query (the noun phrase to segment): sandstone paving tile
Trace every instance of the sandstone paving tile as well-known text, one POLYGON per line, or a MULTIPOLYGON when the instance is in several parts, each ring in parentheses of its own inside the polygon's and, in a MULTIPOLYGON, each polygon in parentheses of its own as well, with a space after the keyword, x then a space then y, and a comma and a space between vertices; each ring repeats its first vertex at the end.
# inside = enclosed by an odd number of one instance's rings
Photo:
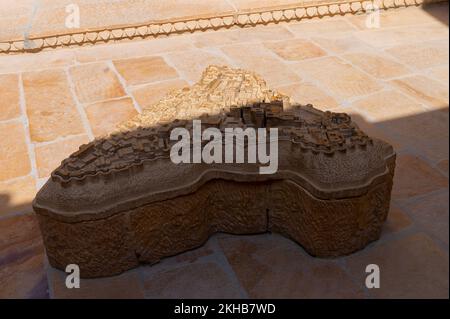
POLYGON ((67 288, 65 283, 67 275, 64 271, 59 270, 52 267, 48 267, 47 272, 52 293, 52 298, 59 299, 140 299, 144 298, 144 293, 137 269, 130 270, 119 275, 101 278, 80 279, 80 288, 67 288))
POLYGON ((61 161, 77 150, 78 150, 79 146, 89 142, 89 139, 87 135, 83 134, 84 135, 73 136, 60 140, 48 143, 35 145, 35 154, 38 173, 38 177, 41 178, 48 177, 52 171, 60 165, 61 161))
POLYGON ((127 97, 119 99, 100 102, 88 105, 85 109, 89 121, 94 135, 98 137, 111 133, 119 124, 128 120, 138 114, 134 106, 131 98, 127 97))
POLYGON ((433 108, 448 108, 449 104, 449 94, 448 87, 436 81, 424 76, 420 75, 414 75, 390 81, 392 85, 421 102, 433 108))
POLYGON ((299 62, 290 66, 291 69, 295 69, 298 74, 302 77, 305 75, 316 80, 333 94, 338 97, 344 99, 354 98, 360 95, 365 95, 380 90, 381 86, 367 75, 361 71, 358 70, 348 63, 341 59, 336 57, 325 57, 323 58, 299 62))
POLYGON ((448 252, 443 251, 440 247, 436 245, 430 237, 422 233, 416 233, 397 239, 384 242, 377 242, 363 250, 346 258, 346 263, 348 270, 355 278, 359 282, 365 282, 367 274, 365 271, 367 265, 372 264, 378 265, 380 270, 380 288, 376 289, 368 289, 370 295, 376 298, 448 298, 449 268, 448 252))
POLYGON ((21 176, 28 175, 31 169, 30 160, 28 154, 27 146, 25 138, 25 130, 23 124, 20 122, 0 122, 0 182, 3 181, 21 176))
POLYGON ((248 43, 265 41, 282 40, 291 39, 295 36, 284 27, 280 25, 257 25, 259 26, 227 30, 221 30, 213 32, 208 32, 200 34, 194 34, 192 38, 193 43, 199 48, 210 47, 218 47, 226 45, 241 43, 248 43))
POLYGON ((44 267, 44 249, 36 217, 30 214, 15 216, 0 219, 0 251, 0 298, 48 298, 48 290, 47 279, 44 267))
POLYGON ((442 83, 442 84, 447 86, 448 88, 449 82, 449 65, 447 64, 448 65, 439 66, 431 68, 425 71, 429 73, 429 75, 442 83))
POLYGON ((429 110, 419 104, 407 96, 395 91, 389 90, 382 91, 356 101, 351 107, 364 115, 368 116, 378 130, 382 131, 387 140, 393 144, 394 148, 399 149, 407 147, 418 151, 432 161, 435 162, 448 157, 449 148, 448 145, 448 113, 441 110, 435 111, 429 110))
POLYGON ((199 80, 203 71, 205 70, 207 66, 215 64, 216 65, 228 65, 229 63, 226 59, 218 54, 211 53, 203 50, 197 49, 192 50, 169 53, 167 56, 168 59, 175 68, 188 80, 195 82, 199 80))
POLYGON ((15 15, 12 14, 8 16, 0 14, 0 42, 6 41, 17 40, 23 39, 25 30, 30 19, 30 16, 21 14, 15 15))
POLYGON ((448 176, 449 174, 449 160, 447 159, 445 159, 438 162, 437 166, 441 171, 442 172, 448 176))
POLYGON ((312 83, 304 82, 300 82, 281 86, 276 88, 280 92, 287 95, 296 103, 303 104, 301 105, 312 104, 316 108, 324 111, 333 109, 338 107, 337 101, 312 83))
POLYGON ((347 21, 343 19, 328 19, 323 21, 311 20, 305 20, 298 23, 288 23, 287 27, 294 35, 300 37, 313 36, 317 36, 326 34, 331 35, 329 34, 350 33, 358 30, 356 27, 347 21))
POLYGON ((26 110, 29 121, 29 128, 32 142, 42 142, 51 141, 59 137, 84 133, 84 129, 69 87, 68 81, 65 72, 61 70, 32 72, 23 74, 23 83, 26 105, 26 110))
POLYGON ((381 237, 387 234, 391 234, 396 233, 402 230, 407 228, 412 225, 412 220, 404 210, 396 206, 392 202, 387 218, 383 227, 381 237))
POLYGON ((371 75, 377 78, 385 79, 389 78, 402 76, 411 72, 406 67, 399 63, 389 58, 377 54, 369 53, 352 53, 341 56, 346 60, 349 61, 354 65, 360 68, 371 75))
POLYGON ((172 67, 167 64, 161 56, 148 56, 146 57, 142 57, 127 59, 113 61, 114 65, 128 85, 134 85, 157 81, 161 81, 178 77, 177 71, 172 67))
MULTIPOLYGON (((421 24, 432 23, 438 23, 435 18, 424 10, 420 8, 412 7, 402 8, 391 10, 381 11, 379 17, 379 24, 380 28, 386 28, 400 26, 404 26, 421 24)), ((360 29, 367 29, 366 21, 370 18, 368 14, 364 13, 362 14, 350 15, 346 17, 346 19, 360 29)))
POLYGON ((66 67, 75 63, 75 59, 74 50, 70 49, 57 49, 59 50, 44 51, 31 54, 3 55, 0 58, 0 73, 7 73, 28 72, 45 69, 50 69, 66 67))
POLYGON ((307 255, 299 245, 288 239, 276 234, 265 234, 252 236, 234 236, 228 235, 218 239, 230 264, 250 298, 364 298, 364 293, 362 287, 363 282, 359 284, 355 283, 340 266, 337 259, 319 259, 307 255))
MULTIPOLYGON (((300 3, 299 2, 298 0, 230 0, 230 1, 238 11, 242 11, 246 12, 249 10, 256 8, 264 8, 268 9, 273 8, 278 8, 284 6, 296 4, 300 3)), ((300 1, 303 3, 311 2, 311 0, 302 0, 304 1, 300 1)))
POLYGON ((337 35, 333 34, 329 35, 325 34, 326 35, 319 34, 311 37, 312 42, 316 43, 322 48, 335 54, 339 54, 351 52, 370 52, 374 50, 370 45, 355 37, 351 35, 347 35, 347 33, 343 33, 342 35, 337 35))
POLYGON ((14 74, 0 74, 0 98, 1 96, 0 105, 0 121, 15 118, 20 116, 20 108, 19 85, 19 80, 18 75, 14 74))
POLYGON ((246 297, 238 283, 233 272, 227 266, 226 262, 216 240, 216 234, 203 245, 198 248, 161 260, 158 264, 150 265, 145 265, 140 268, 141 276, 147 298, 239 298, 246 297))
POLYGON ((167 94, 171 91, 183 88, 189 86, 189 83, 183 80, 177 79, 154 83, 153 83, 131 88, 130 91, 141 108, 144 109, 149 107, 156 103, 160 100, 167 94))
POLYGON ((5 181, 0 182, 0 217, 6 215, 10 213, 23 212, 28 212, 32 210, 31 203, 36 193, 36 181, 31 175, 21 178, 5 181))
MULTIPOLYGON (((173 21, 173 20, 194 18, 214 15, 218 13, 231 14, 235 11, 231 4, 223 0, 198 1, 193 6, 191 0, 167 0, 163 2, 158 1, 138 0, 133 0, 131 6, 129 1, 117 1, 99 0, 101 1, 78 2, 80 13, 82 20, 81 27, 74 30, 81 31, 85 31, 96 28, 139 24, 162 21, 173 21)), ((65 11, 65 5, 43 7, 37 11, 32 28, 30 31, 30 37, 34 37, 46 35, 54 33, 68 32, 64 22, 67 14, 65 11)))
POLYGON ((410 201, 405 204, 404 208, 413 219, 416 226, 433 238, 436 238, 440 240, 448 246, 449 242, 449 193, 448 189, 444 189, 444 190, 426 195, 416 200, 410 201))
POLYGON ((70 68, 70 72, 77 97, 81 103, 87 103, 110 99, 125 96, 125 92, 116 75, 109 67, 106 63, 100 63, 93 63, 80 65, 70 68))
POLYGON ((233 45, 222 47, 221 49, 237 66, 252 70, 260 75, 265 79, 269 86, 273 86, 287 84, 293 82, 297 82, 302 79, 292 71, 292 67, 285 64, 280 61, 266 48, 260 44, 250 45, 252 44, 239 45, 233 45))
POLYGON ((315 44, 305 39, 290 39, 288 40, 272 42, 267 42, 263 44, 275 53, 282 58, 288 61, 296 61, 325 56, 327 53, 315 44))
POLYGON ((375 124, 388 135, 392 136, 399 144, 412 150, 425 157, 434 164, 443 159, 448 158, 449 154, 449 116, 448 109, 443 110, 441 109, 434 111, 428 111, 421 113, 380 122, 375 124))
POLYGON ((421 159, 415 156, 408 154, 401 154, 397 156, 392 193, 393 200, 394 199, 404 200, 414 196, 427 194, 448 187, 448 179, 421 159))
POLYGON ((443 40, 448 39, 449 34, 448 29, 439 24, 418 24, 420 25, 403 26, 386 29, 366 29, 355 33, 355 36, 359 39, 376 48, 384 48, 401 45, 410 44, 421 44, 424 40, 424 35, 426 35, 426 40, 430 41, 433 40, 443 40))
POLYGON ((394 46, 385 50, 388 53, 404 64, 422 70, 430 67, 442 65, 448 63, 449 57, 449 46, 448 41, 440 41, 431 41, 421 42, 420 45, 415 44, 394 46))
POLYGON ((420 9, 422 10, 432 17, 433 17, 436 22, 441 23, 444 27, 448 27, 449 21, 449 15, 448 2, 444 1, 445 2, 441 2, 432 4, 426 4, 421 6, 420 9))
POLYGON ((147 298, 233 298, 238 298, 242 297, 241 292, 233 283, 230 279, 230 275, 224 270, 221 264, 213 260, 205 260, 181 265, 177 267, 161 267, 158 271, 154 271, 150 274, 145 274, 146 270, 143 266, 145 294, 147 298))
POLYGON ((2 1, 2 5, 0 8, 0 17, 5 17, 15 15, 29 15, 32 13, 33 7, 33 0, 23 0, 19 2, 18 2, 14 0, 4 0, 2 1))
POLYGON ((194 48, 191 37, 187 35, 164 38, 158 38, 145 41, 139 41, 115 43, 101 44, 89 47, 84 47, 77 49, 74 53, 78 62, 82 63, 99 61, 125 59, 143 56, 157 55, 162 53, 175 51, 186 50, 190 48, 194 48))
POLYGON ((417 102, 401 93, 393 90, 388 90, 386 91, 381 91, 368 96, 356 101, 352 105, 353 109, 357 110, 362 113, 368 115, 373 122, 379 122, 406 117, 427 112, 427 110, 417 102))

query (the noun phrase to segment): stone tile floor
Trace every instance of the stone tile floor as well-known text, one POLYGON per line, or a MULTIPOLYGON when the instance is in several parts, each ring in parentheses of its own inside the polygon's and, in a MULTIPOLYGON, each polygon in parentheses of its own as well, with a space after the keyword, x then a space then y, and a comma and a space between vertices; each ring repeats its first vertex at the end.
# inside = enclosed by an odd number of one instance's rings
MULTIPOLYGON (((208 17, 212 16, 251 12, 261 9, 283 8, 287 6, 297 5, 320 4, 330 0, 210 0, 206 1, 190 0, 167 0, 163 1, 143 0, 10 0, 3 0, 0 9, 0 40, 19 40, 59 34, 66 34, 68 30, 65 24, 68 13, 73 12, 73 5, 76 4, 80 14, 80 25, 68 31, 72 32, 89 31, 95 29, 101 29, 114 26, 128 26, 151 22, 179 20, 185 20, 194 17, 208 17)), ((345 0, 336 0, 332 2, 345 2, 345 0)))
POLYGON ((448 298, 449 268, 449 197, 448 189, 449 127, 448 96, 449 64, 448 4, 436 4, 424 10, 419 6, 382 12, 380 29, 367 29, 364 25, 365 16, 347 16, 183 35, 151 40, 47 51, 40 54, 0 55, 0 298, 78 298, 252 297, 323 298, 448 298), (211 63, 247 68, 260 73, 270 85, 290 95, 300 103, 312 103, 319 108, 349 112, 368 134, 385 139, 394 145, 398 154, 391 210, 380 240, 350 256, 327 260, 310 257, 296 244, 275 234, 264 234, 248 236, 215 235, 202 247, 164 260, 153 266, 143 266, 115 277, 81 281, 81 290, 67 290, 64 285, 64 273, 49 267, 36 220, 30 208, 30 203, 53 169, 80 144, 106 132, 153 103, 171 89, 194 83, 204 68, 211 63), (372 263, 379 264, 381 272, 381 289, 365 288, 365 266, 372 263))

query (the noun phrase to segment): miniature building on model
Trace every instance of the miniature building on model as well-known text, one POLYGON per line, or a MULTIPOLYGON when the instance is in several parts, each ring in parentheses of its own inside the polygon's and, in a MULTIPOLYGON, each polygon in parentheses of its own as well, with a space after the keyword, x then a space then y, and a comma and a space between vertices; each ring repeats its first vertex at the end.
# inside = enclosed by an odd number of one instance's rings
POLYGON ((154 263, 165 257, 202 245, 214 232, 245 234, 269 231, 280 233, 302 245, 309 254, 320 257, 330 257, 348 254, 360 249, 380 236, 381 227, 387 216, 395 164, 395 153, 390 145, 363 133, 346 114, 319 111, 310 105, 290 105, 287 97, 268 89, 264 81, 252 73, 243 70, 211 66, 204 73, 200 81, 192 87, 174 91, 158 103, 123 125, 116 132, 85 145, 63 161, 37 195, 33 205, 38 216, 49 260, 52 266, 63 269, 69 264, 79 264, 82 278, 114 275, 143 263, 154 263), (278 128, 278 169, 274 174, 260 175, 256 163, 172 163, 169 152, 175 142, 170 139, 171 130, 180 126, 192 131, 192 119, 201 119, 202 129, 214 127, 222 132, 230 127, 278 128))

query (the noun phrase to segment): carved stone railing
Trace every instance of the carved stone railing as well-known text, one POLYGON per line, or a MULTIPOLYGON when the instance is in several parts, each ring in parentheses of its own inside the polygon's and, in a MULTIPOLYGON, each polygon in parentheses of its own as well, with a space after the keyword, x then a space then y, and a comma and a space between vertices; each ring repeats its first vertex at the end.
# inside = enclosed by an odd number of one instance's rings
POLYGON ((235 26, 241 27, 306 19, 329 16, 362 13, 368 11, 373 11, 374 4, 380 9, 387 9, 420 5, 424 3, 439 2, 444 0, 360 0, 356 1, 332 0, 328 1, 318 1, 312 4, 302 3, 291 5, 284 5, 268 8, 258 8, 250 10, 237 11, 233 13, 219 14, 211 16, 187 17, 136 24, 124 25, 73 31, 65 33, 51 34, 23 39, 15 39, 0 42, 0 54, 11 53, 31 52, 62 47, 73 47, 126 40, 150 38, 182 33, 229 28, 235 26))

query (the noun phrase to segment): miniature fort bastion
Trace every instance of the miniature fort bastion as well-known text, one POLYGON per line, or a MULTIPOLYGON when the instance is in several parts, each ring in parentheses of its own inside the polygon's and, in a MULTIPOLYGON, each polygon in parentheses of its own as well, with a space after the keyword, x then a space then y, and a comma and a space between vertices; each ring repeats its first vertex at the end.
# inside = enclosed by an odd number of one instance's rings
POLYGON ((209 66, 194 86, 174 91, 108 136, 101 137, 85 145, 62 162, 36 196, 33 206, 38 217, 49 261, 52 266, 63 270, 69 264, 79 264, 81 276, 86 278, 115 275, 143 263, 155 263, 164 257, 174 255, 201 245, 215 232, 242 234, 277 232, 297 242, 311 255, 319 257, 334 257, 349 254, 378 239, 388 212, 395 164, 395 152, 389 144, 364 134, 346 113, 321 112, 310 105, 291 104, 288 97, 269 89, 261 78, 251 72, 225 67, 209 66), (192 130, 192 119, 201 119, 202 128, 214 127, 222 131, 228 127, 278 128, 278 170, 272 174, 259 174, 257 165, 249 163, 173 163, 168 155, 174 142, 169 137, 172 128, 181 127, 192 130))

